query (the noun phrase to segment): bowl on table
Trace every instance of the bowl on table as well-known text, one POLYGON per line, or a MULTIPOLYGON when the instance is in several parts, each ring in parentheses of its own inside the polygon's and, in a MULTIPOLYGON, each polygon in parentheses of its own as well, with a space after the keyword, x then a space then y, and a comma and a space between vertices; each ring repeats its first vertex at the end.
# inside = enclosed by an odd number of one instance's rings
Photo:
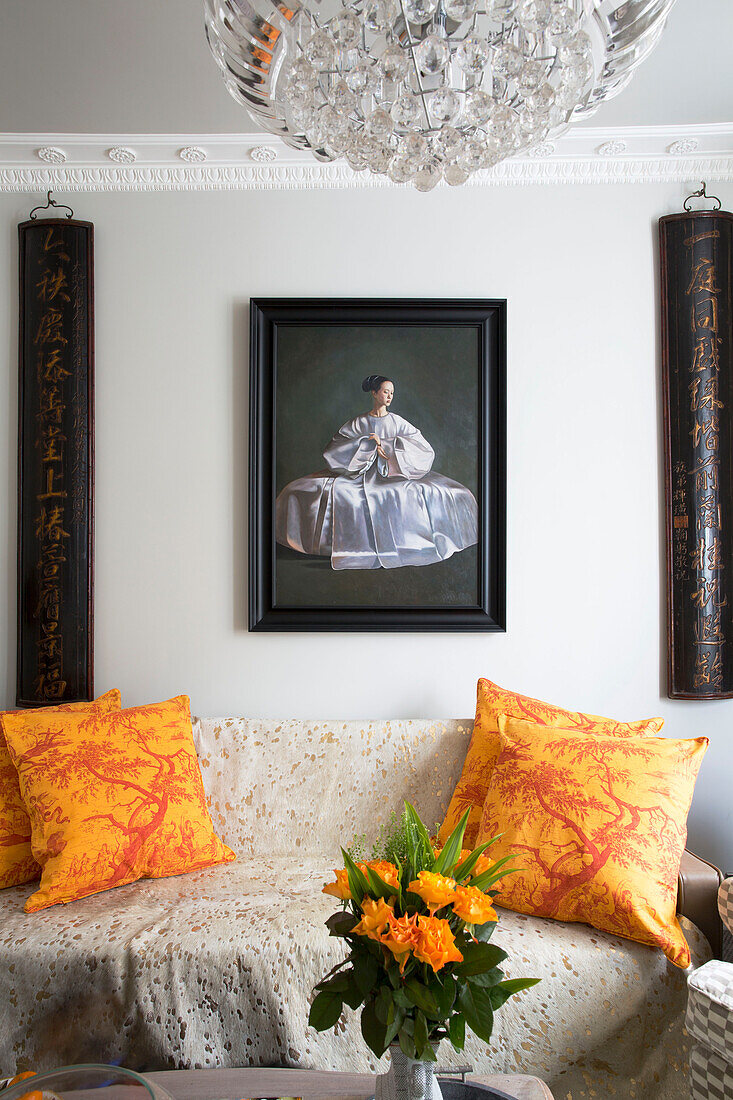
POLYGON ((0 1087, 0 1099, 5 1100, 174 1100, 158 1085, 154 1085, 135 1072, 119 1067, 91 1064, 58 1068, 33 1075, 4 1088, 0 1087))

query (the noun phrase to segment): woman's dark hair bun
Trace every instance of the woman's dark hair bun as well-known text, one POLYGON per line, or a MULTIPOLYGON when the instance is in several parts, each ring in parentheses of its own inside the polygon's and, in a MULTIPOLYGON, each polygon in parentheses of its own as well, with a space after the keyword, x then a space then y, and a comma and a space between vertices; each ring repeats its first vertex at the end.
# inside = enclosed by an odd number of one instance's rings
POLYGON ((383 376, 378 374, 372 374, 365 378, 362 383, 362 390, 365 392, 376 392, 384 382, 390 380, 387 376, 383 376))

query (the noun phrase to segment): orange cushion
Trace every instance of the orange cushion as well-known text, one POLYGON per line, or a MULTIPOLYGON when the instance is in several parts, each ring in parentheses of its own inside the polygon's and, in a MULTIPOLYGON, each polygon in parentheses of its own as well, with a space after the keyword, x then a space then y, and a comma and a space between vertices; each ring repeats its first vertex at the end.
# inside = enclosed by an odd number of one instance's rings
MULTIPOLYGON (((8 750, 3 731, 3 720, 10 712, 2 712, 0 716, 0 889, 34 880, 40 876, 41 870, 31 851, 31 828, 25 804, 21 796, 17 772, 8 750)), ((119 690, 112 690, 94 701, 64 704, 57 706, 23 711, 19 713, 47 716, 65 712, 87 712, 91 707, 102 713, 121 709, 121 698, 119 690)))
POLYGON ((677 877, 686 838, 686 823, 695 780, 709 741, 704 737, 688 740, 640 737, 624 738, 589 735, 570 730, 543 728, 531 722, 500 716, 501 751, 490 779, 477 842, 502 834, 490 850, 494 859, 516 852, 512 865, 520 869, 499 882, 497 904, 527 914, 586 923, 601 930, 661 948, 675 965, 685 968, 691 956, 676 917, 677 877))
POLYGON ((26 912, 34 911, 148 877, 156 878, 184 873, 236 858, 215 834, 207 807, 193 740, 189 699, 181 696, 165 702, 127 709, 104 716, 92 713, 39 716, 34 712, 4 716, 6 738, 31 820, 33 854, 42 867, 41 887, 26 901, 26 912))
POLYGON ((501 713, 518 718, 529 718, 540 726, 559 727, 612 737, 658 734, 663 725, 663 718, 654 718, 626 723, 607 718, 568 710, 503 689, 489 680, 483 678, 478 681, 475 723, 463 769, 438 835, 443 844, 468 808, 469 814, 463 846, 470 848, 475 845, 484 802, 492 771, 500 750, 498 718, 501 713))

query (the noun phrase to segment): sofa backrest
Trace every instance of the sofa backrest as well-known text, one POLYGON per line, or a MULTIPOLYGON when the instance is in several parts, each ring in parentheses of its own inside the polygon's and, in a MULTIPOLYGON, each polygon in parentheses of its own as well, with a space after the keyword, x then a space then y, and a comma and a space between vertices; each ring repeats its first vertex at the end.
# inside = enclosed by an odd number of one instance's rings
POLYGON ((194 718, 194 737, 213 823, 223 840, 242 856, 324 856, 339 861, 341 845, 347 846, 355 835, 365 834, 370 845, 393 810, 400 812, 405 799, 413 803, 430 830, 441 821, 461 771, 474 721, 468 720, 315 721, 232 718, 194 718))

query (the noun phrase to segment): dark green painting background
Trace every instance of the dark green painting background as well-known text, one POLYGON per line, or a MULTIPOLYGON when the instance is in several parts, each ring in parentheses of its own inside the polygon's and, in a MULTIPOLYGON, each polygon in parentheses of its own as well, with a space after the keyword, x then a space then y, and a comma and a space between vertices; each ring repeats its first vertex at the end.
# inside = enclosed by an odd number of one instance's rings
MULTIPOLYGON (((390 408, 420 430, 436 452, 432 470, 461 482, 478 495, 478 455, 479 331, 473 326, 391 326, 369 325, 319 326, 279 325, 276 364, 276 406, 275 481, 277 493, 291 480, 324 469, 323 449, 343 423, 371 409, 371 398, 361 390, 361 381, 369 374, 384 374, 394 382, 395 396, 390 408)), ((478 599, 477 546, 438 564, 390 569, 333 571, 328 558, 311 558, 277 545, 276 553, 275 606, 474 606, 478 599)))

